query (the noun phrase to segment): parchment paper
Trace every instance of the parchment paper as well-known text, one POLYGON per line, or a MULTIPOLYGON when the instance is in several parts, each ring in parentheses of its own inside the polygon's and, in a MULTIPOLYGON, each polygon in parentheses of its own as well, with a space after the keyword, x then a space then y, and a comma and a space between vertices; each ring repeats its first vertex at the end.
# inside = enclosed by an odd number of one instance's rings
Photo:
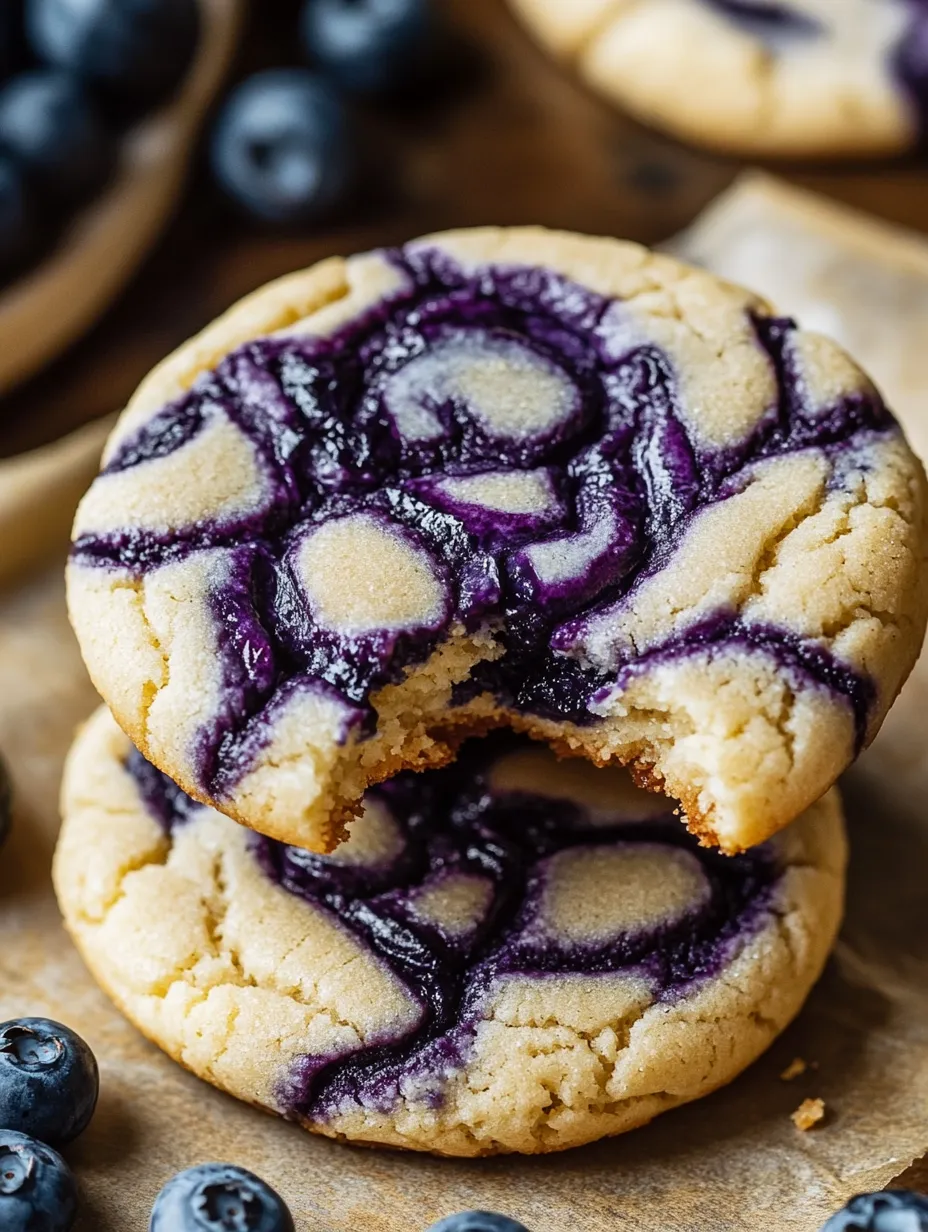
MULTIPOLYGON (((924 756, 928 660, 923 660, 875 744, 844 783, 854 847, 847 922, 833 962, 797 1022, 763 1059, 729 1088, 631 1135, 559 1156, 469 1163, 358 1149, 318 1139, 237 1103, 182 1071, 127 1025, 91 982, 60 927, 49 880, 60 766, 73 727, 95 704, 65 619, 59 566, 0 598, 0 744, 13 769, 17 803, 14 833, 0 860, 0 1018, 33 1012, 62 1018, 87 1036, 101 1061, 102 1099, 91 1129, 67 1152, 84 1190, 83 1232, 142 1232, 156 1191, 175 1170, 205 1159, 229 1159, 251 1167, 280 1189, 292 1206, 298 1228, 360 1232, 416 1232, 444 1213, 476 1205, 516 1215, 537 1232, 644 1230, 675 1232, 812 1232, 852 1192, 884 1186, 928 1148, 928 760, 924 756), (788 1116, 806 1096, 824 1098, 829 1113, 823 1127, 801 1134, 788 1116), (780 1081, 780 1072, 797 1056, 819 1064, 793 1083, 780 1081)), ((854 331, 860 356, 881 376, 917 440, 928 441, 928 406, 920 407, 920 390, 928 390, 928 336, 911 305, 928 305, 928 252, 885 268, 853 244, 856 224, 830 225, 829 216, 795 202, 754 183, 732 196, 710 224, 684 240, 683 248, 764 289, 765 259, 782 282, 786 247, 795 254, 780 299, 787 308, 817 307, 836 332, 854 331), (885 334, 906 362, 893 369, 875 342, 885 334), (849 297, 840 309, 831 296, 852 284, 875 291, 849 297), (766 239, 745 241, 762 224, 766 239)))

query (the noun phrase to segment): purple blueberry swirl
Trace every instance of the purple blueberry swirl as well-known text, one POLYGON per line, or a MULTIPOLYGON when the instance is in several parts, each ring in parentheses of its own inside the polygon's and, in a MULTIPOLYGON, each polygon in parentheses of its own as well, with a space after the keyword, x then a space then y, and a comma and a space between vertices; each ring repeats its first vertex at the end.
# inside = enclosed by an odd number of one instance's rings
MULTIPOLYGON (((609 295, 544 264, 465 260, 437 242, 367 256, 346 269, 377 270, 377 293, 334 303, 285 329, 236 346, 171 402, 126 422, 79 513, 70 572, 72 616, 94 681, 135 743, 189 792, 274 837, 324 849, 314 815, 302 830, 290 821, 313 807, 331 817, 397 768, 441 762, 468 731, 512 724, 605 761, 632 762, 682 801, 690 822, 722 812, 697 784, 718 779, 716 755, 676 776, 662 762, 669 743, 619 722, 631 710, 670 716, 670 739, 702 725, 699 674, 717 690, 744 667, 775 751, 752 745, 743 755, 774 769, 749 805, 724 805, 731 815, 752 810, 748 838, 731 837, 729 851, 772 833, 818 796, 876 730, 907 667, 892 647, 897 624, 915 653, 921 600, 914 576, 921 475, 881 397, 838 348, 773 315, 760 300, 630 245, 581 241, 623 272, 609 295), (306 778, 285 800, 275 767, 302 759, 306 778), (823 759, 804 734, 825 721, 836 752, 823 759), (874 560, 881 541, 899 541, 901 568, 874 560), (878 599, 867 578, 886 569, 888 594, 878 599)), ((734 702, 721 734, 754 731, 734 702)), ((699 832, 726 845, 714 819, 699 832)), ((588 283, 611 285, 577 263, 588 283)))

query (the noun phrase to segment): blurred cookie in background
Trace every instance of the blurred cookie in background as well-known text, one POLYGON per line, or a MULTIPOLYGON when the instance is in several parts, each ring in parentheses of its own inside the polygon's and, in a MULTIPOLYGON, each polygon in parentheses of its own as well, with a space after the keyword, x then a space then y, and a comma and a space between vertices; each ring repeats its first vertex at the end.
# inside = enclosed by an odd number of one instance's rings
POLYGON ((513 9, 542 44, 574 65, 586 82, 643 121, 694 144, 743 156, 804 157, 857 157, 898 154, 916 146, 924 134, 928 104, 928 9, 910 0, 680 0, 578 0, 568 5, 558 0, 511 0, 513 9))

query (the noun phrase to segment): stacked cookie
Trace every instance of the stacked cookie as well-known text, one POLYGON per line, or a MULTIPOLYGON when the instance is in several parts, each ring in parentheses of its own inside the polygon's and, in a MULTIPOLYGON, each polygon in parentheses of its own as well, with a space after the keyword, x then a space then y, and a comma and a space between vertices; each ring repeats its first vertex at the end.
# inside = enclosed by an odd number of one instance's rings
POLYGON ((78 515, 68 581, 71 615, 88 668, 107 705, 79 735, 66 775, 56 882, 67 924, 100 983, 149 1037, 207 1080, 323 1134, 451 1154, 555 1150, 628 1129, 731 1079, 791 1020, 820 971, 839 922, 846 850, 834 780, 876 732, 919 651, 926 618, 924 474, 876 391, 837 346, 774 315, 760 299, 635 245, 525 229, 437 235, 396 250, 326 262, 257 292, 154 371, 126 410, 78 515))

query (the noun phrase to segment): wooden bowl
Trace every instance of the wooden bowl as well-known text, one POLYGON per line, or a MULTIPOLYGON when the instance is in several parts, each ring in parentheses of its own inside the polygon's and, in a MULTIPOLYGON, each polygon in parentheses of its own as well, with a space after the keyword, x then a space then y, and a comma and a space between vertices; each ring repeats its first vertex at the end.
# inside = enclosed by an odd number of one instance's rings
POLYGON ((30 375, 84 333, 125 285, 156 239, 177 200, 205 112, 217 90, 234 51, 242 12, 242 0, 200 0, 202 20, 198 51, 181 89, 165 107, 140 121, 123 136, 118 168, 108 187, 71 222, 53 250, 37 265, 0 291, 0 395, 30 375))

